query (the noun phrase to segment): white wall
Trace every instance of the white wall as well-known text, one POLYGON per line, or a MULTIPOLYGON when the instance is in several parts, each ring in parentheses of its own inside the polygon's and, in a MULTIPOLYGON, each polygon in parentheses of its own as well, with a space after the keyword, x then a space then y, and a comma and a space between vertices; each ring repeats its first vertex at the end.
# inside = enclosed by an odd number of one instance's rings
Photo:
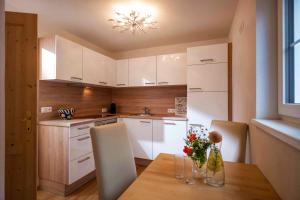
POLYGON ((256 94, 256 118, 278 118, 278 104, 277 75, 277 44, 277 1, 271 0, 257 0, 256 3, 256 94))
POLYGON ((232 98, 233 104, 233 120, 243 122, 250 123, 251 118, 255 118, 256 112, 256 107, 255 103, 256 97, 256 1, 252 0, 239 0, 236 11, 230 32, 229 39, 232 43, 233 48, 232 57, 232 76, 233 94, 232 98))
POLYGON ((276 138, 265 132, 261 129, 251 124, 251 148, 252 162, 257 165, 262 172, 272 185, 276 191, 280 196, 284 200, 293 200, 300 199, 300 190, 299 192, 300 184, 300 151, 281 141, 276 138))
POLYGON ((4 133, 5 135, 4 118, 5 118, 4 113, 5 108, 4 107, 5 94, 3 93, 5 92, 4 87, 4 80, 5 82, 4 75, 4 70, 5 66, 4 57, 4 47, 5 49, 4 42, 5 38, 4 37, 4 29, 5 25, 4 20, 4 0, 0 0, 0 200, 4 200, 4 177, 5 171, 4 173, 5 153, 5 145, 4 140, 5 142, 4 133))

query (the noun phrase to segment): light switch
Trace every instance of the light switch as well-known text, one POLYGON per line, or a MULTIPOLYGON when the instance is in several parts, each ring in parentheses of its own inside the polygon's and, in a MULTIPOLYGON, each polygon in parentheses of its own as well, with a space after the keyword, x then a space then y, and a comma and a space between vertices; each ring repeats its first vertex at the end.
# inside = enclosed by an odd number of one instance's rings
POLYGON ((52 112, 52 107, 41 107, 41 113, 47 113, 52 112))

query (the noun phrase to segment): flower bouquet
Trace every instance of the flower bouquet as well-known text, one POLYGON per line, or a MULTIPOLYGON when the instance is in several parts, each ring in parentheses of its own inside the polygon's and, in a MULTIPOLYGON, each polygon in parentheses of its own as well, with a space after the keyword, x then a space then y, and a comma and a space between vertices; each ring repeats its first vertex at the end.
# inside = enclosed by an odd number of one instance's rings
POLYGON ((204 166, 207 160, 207 151, 211 144, 211 143, 207 136, 207 129, 203 128, 200 129, 200 132, 194 128, 190 128, 189 132, 188 130, 187 138, 183 139, 185 140, 185 145, 183 151, 186 155, 192 159, 193 163, 193 168, 201 175, 199 176, 204 176, 205 172, 204 166))

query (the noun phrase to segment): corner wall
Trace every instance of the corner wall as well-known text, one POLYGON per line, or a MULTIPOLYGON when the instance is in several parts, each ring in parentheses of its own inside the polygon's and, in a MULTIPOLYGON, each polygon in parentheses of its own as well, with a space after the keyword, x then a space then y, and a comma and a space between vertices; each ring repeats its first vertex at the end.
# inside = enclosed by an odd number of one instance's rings
POLYGON ((5 114, 4 110, 5 110, 4 104, 5 98, 5 90, 4 86, 5 82, 5 54, 4 56, 5 48, 5 44, 4 29, 5 25, 4 16, 5 16, 4 9, 4 0, 0 0, 0 200, 4 200, 4 196, 5 180, 4 181, 5 173, 4 169, 5 157, 5 114))
POLYGON ((229 39, 232 43, 233 52, 232 53, 232 86, 233 86, 232 90, 233 94, 232 98, 233 112, 233 121, 245 122, 249 124, 251 119, 256 117, 256 112, 256 1, 252 0, 240 0, 237 6, 236 11, 230 32, 229 39))

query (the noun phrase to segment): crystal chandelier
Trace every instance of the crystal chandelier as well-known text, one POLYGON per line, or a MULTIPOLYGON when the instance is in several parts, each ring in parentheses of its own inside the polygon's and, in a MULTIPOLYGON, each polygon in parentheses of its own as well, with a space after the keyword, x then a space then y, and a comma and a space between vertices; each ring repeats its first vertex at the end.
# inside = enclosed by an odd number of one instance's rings
POLYGON ((144 14, 144 15, 137 11, 133 10, 131 10, 128 15, 120 12, 115 11, 116 17, 115 19, 109 19, 108 21, 112 22, 113 24, 112 28, 117 30, 121 33, 128 31, 130 31, 133 35, 137 32, 147 33, 145 29, 157 29, 157 21, 153 20, 151 14, 144 14))

